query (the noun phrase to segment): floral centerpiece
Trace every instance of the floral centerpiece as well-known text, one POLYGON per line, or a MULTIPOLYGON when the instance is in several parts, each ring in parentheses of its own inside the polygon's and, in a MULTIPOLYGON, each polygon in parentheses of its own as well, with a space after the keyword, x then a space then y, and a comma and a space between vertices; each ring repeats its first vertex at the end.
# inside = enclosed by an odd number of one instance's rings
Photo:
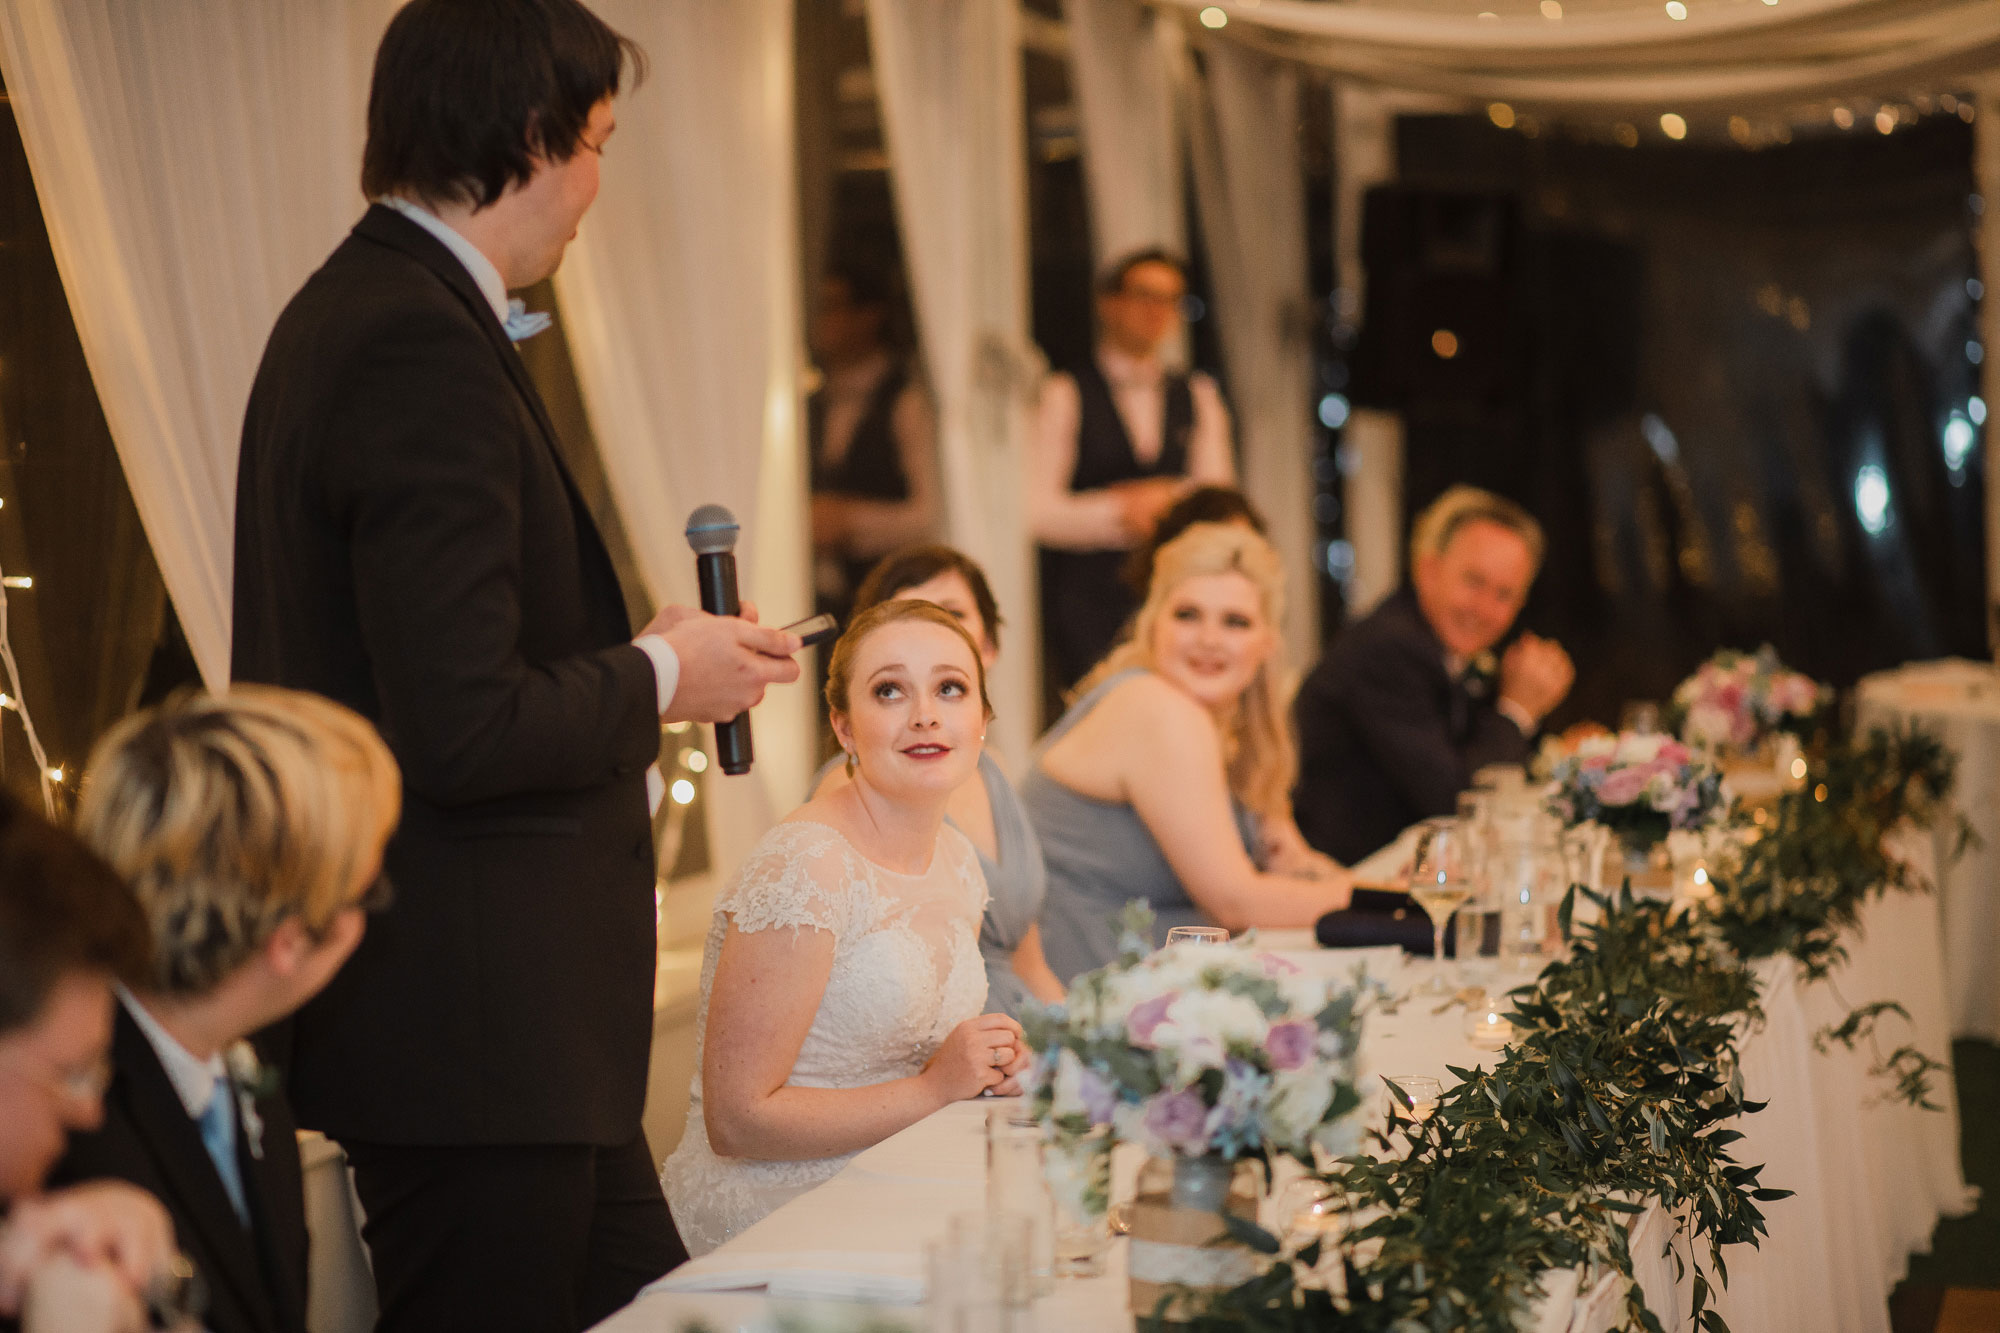
POLYGON ((1315 1150, 1336 1156, 1356 1148, 1360 1133, 1348 1118, 1362 1103, 1355 1083, 1362 991, 1307 972, 1245 939, 1222 945, 1185 943, 1150 952, 1151 915, 1129 907, 1118 960, 1075 979, 1062 1006, 1029 1008, 1022 1021, 1035 1062, 1029 1077, 1028 1105, 1044 1132, 1046 1173, 1060 1213, 1105 1208, 1110 1147, 1118 1142, 1142 1145, 1155 1160, 1153 1194, 1143 1176, 1132 1220, 1134 1309, 1149 1309, 1168 1288, 1223 1288, 1247 1276, 1248 1252, 1213 1245, 1225 1232, 1224 1212, 1243 1216, 1234 1164, 1283 1152, 1312 1164, 1315 1150))
POLYGON ((1359 1034, 1359 991, 1313 975, 1243 939, 1226 945, 1182 944, 1145 953, 1143 924, 1128 919, 1125 946, 1118 961, 1074 980, 1064 1005, 1032 1012, 1023 1020, 1029 1046, 1037 1056, 1030 1078, 1032 1108, 1051 1138, 1078 1137, 1107 1126, 1115 1140, 1140 1144, 1155 1156, 1266 1157, 1273 1149, 1310 1162, 1313 1146, 1338 1154, 1354 1141, 1339 1122, 1360 1104, 1352 1067, 1359 1034))
POLYGON ((1555 784, 1549 807, 1568 825, 1594 822, 1613 831, 1630 851, 1643 851, 1663 841, 1672 831, 1703 829, 1726 813, 1720 772, 1702 755, 1667 735, 1622 732, 1587 735, 1573 741, 1545 739, 1537 761, 1537 772, 1555 784))
POLYGON ((1716 653, 1675 689, 1671 708, 1679 738, 1694 749, 1715 752, 1749 753, 1780 732, 1802 732, 1831 699, 1831 691, 1806 675, 1786 669, 1768 644, 1751 654, 1727 649, 1716 653))

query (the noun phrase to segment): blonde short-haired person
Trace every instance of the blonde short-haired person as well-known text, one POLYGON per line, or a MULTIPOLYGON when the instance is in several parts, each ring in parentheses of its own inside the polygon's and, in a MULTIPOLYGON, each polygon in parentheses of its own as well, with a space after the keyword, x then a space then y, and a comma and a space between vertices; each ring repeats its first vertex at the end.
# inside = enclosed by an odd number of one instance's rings
POLYGON ((267 687, 241 686, 223 695, 189 693, 123 721, 103 738, 90 758, 76 819, 80 837, 132 885, 155 939, 150 975, 121 993, 112 1033, 112 1073, 101 1127, 74 1137, 54 1176, 59 1180, 122 1179, 146 1189, 167 1204, 180 1244, 204 1279, 209 1299, 203 1322, 212 1333, 304 1333, 306 1248, 300 1170, 292 1113, 246 1038, 294 1012, 328 983, 363 938, 366 912, 388 905, 381 854, 400 812, 399 770, 372 725, 322 696, 267 687))
POLYGON ((851 781, 810 800, 762 837, 717 901, 705 950, 697 1028, 698 1066, 684 1138, 661 1172, 690 1254, 705 1254, 801 1192, 832 1177, 850 1157, 944 1106, 1006 1083, 1028 1065, 1019 1025, 1003 1014, 981 1013, 988 982, 977 939, 987 893, 975 850, 964 834, 945 823, 949 802, 976 771, 990 710, 981 653, 956 618, 929 601, 892 598, 858 615, 833 650, 826 693, 833 729, 848 758, 851 781))
POLYGON ((1289 796, 1296 761, 1285 717, 1286 695, 1278 653, 1283 591, 1279 558, 1266 539, 1239 524, 1197 524, 1159 550, 1148 595, 1127 637, 1084 679, 1078 699, 1039 745, 1020 793, 1043 845, 1049 880, 1040 929, 1049 965, 1064 982, 1115 957, 1119 914, 1126 901, 1142 899, 1154 910, 1157 938, 1175 925, 1219 925, 1229 929, 1305 926, 1347 903, 1352 882, 1344 869, 1308 849, 1292 821, 1289 796))
POLYGON ((1575 673, 1560 644, 1523 632, 1496 659, 1492 651, 1511 629, 1528 596, 1544 552, 1544 536, 1536 520, 1512 500, 1472 487, 1457 485, 1426 507, 1412 528, 1409 584, 1344 632, 1301 687, 1296 705, 1302 767, 1294 799, 1300 826, 1314 847, 1349 862, 1364 857, 1422 818, 1448 814, 1480 766, 1525 760, 1542 720, 1566 698, 1575 673))

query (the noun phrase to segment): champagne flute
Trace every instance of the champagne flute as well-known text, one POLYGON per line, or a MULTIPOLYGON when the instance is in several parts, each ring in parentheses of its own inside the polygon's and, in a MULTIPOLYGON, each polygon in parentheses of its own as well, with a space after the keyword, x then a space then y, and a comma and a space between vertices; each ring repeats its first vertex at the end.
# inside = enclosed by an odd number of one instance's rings
POLYGON ((1170 928, 1167 934, 1166 943, 1169 947, 1184 943, 1210 945, 1228 944, 1230 937, 1228 930, 1218 927, 1192 926, 1178 926, 1170 928))
POLYGON ((1445 956, 1444 933, 1452 915, 1471 898, 1473 886, 1466 854, 1466 830, 1454 819, 1435 819, 1423 824, 1408 883, 1410 896, 1425 911, 1433 926, 1434 960, 1431 980, 1418 989, 1423 993, 1438 995, 1452 993, 1445 956))

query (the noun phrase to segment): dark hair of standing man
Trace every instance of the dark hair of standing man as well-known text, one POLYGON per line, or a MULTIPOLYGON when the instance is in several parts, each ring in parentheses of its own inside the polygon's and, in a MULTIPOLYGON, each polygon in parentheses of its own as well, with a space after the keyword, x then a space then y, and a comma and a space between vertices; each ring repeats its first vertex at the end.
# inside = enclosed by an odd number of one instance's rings
POLYGON ((1174 270, 1185 282, 1188 276, 1187 262, 1178 255, 1164 247, 1150 246, 1120 255, 1101 271, 1098 280, 1099 295, 1114 295, 1123 291, 1128 276, 1133 269, 1142 265, 1153 264, 1163 265, 1174 270))
POLYGON ((49 823, 10 794, 0 790, 0 1036, 35 1022, 62 976, 78 972, 100 973, 125 981, 143 981, 149 961, 150 939, 147 921, 133 893, 110 867, 69 833, 49 823))
POLYGON ((575 0, 412 0, 392 18, 377 52, 369 101, 361 187, 370 200, 394 193, 484 207, 533 174, 535 158, 566 162, 578 149, 592 107, 616 93, 628 62, 635 83, 644 76, 644 52, 575 0))

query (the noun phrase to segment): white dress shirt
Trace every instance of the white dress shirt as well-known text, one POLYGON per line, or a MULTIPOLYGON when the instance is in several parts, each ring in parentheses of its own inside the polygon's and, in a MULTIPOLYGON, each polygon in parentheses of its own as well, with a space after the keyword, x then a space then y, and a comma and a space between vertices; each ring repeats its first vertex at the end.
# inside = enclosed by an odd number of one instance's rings
MULTIPOLYGON (((495 313, 495 318, 504 324, 509 314, 505 281, 494 263, 464 236, 423 206, 397 196, 384 196, 378 202, 397 211, 435 237, 461 262, 495 313)), ((646 653, 654 669, 659 714, 666 714, 678 686, 679 662, 673 646, 662 636, 647 633, 632 642, 646 653)), ((649 795, 657 785, 664 790, 657 770, 648 770, 649 795)), ((656 810, 660 800, 656 794, 650 803, 656 810)))
MULTIPOLYGON (((1044 382, 1032 443, 1027 499, 1034 538, 1044 546, 1066 549, 1125 549, 1130 543, 1123 525, 1123 506, 1116 495, 1106 490, 1076 492, 1069 487, 1076 465, 1082 400, 1074 376, 1059 371, 1044 382)), ((1097 363, 1110 385, 1115 407, 1141 465, 1157 460, 1163 448, 1166 367, 1157 357, 1138 359, 1106 346, 1097 349, 1097 363)), ((1230 418, 1213 378, 1197 370, 1188 376, 1194 417, 1188 443, 1188 479, 1196 484, 1235 485, 1230 418)))
POLYGON ((219 1052, 205 1061, 194 1056, 155 1019, 132 993, 122 984, 116 987, 119 1000, 152 1047, 191 1120, 199 1121, 207 1111, 220 1079, 228 1077, 226 1063, 219 1052))

